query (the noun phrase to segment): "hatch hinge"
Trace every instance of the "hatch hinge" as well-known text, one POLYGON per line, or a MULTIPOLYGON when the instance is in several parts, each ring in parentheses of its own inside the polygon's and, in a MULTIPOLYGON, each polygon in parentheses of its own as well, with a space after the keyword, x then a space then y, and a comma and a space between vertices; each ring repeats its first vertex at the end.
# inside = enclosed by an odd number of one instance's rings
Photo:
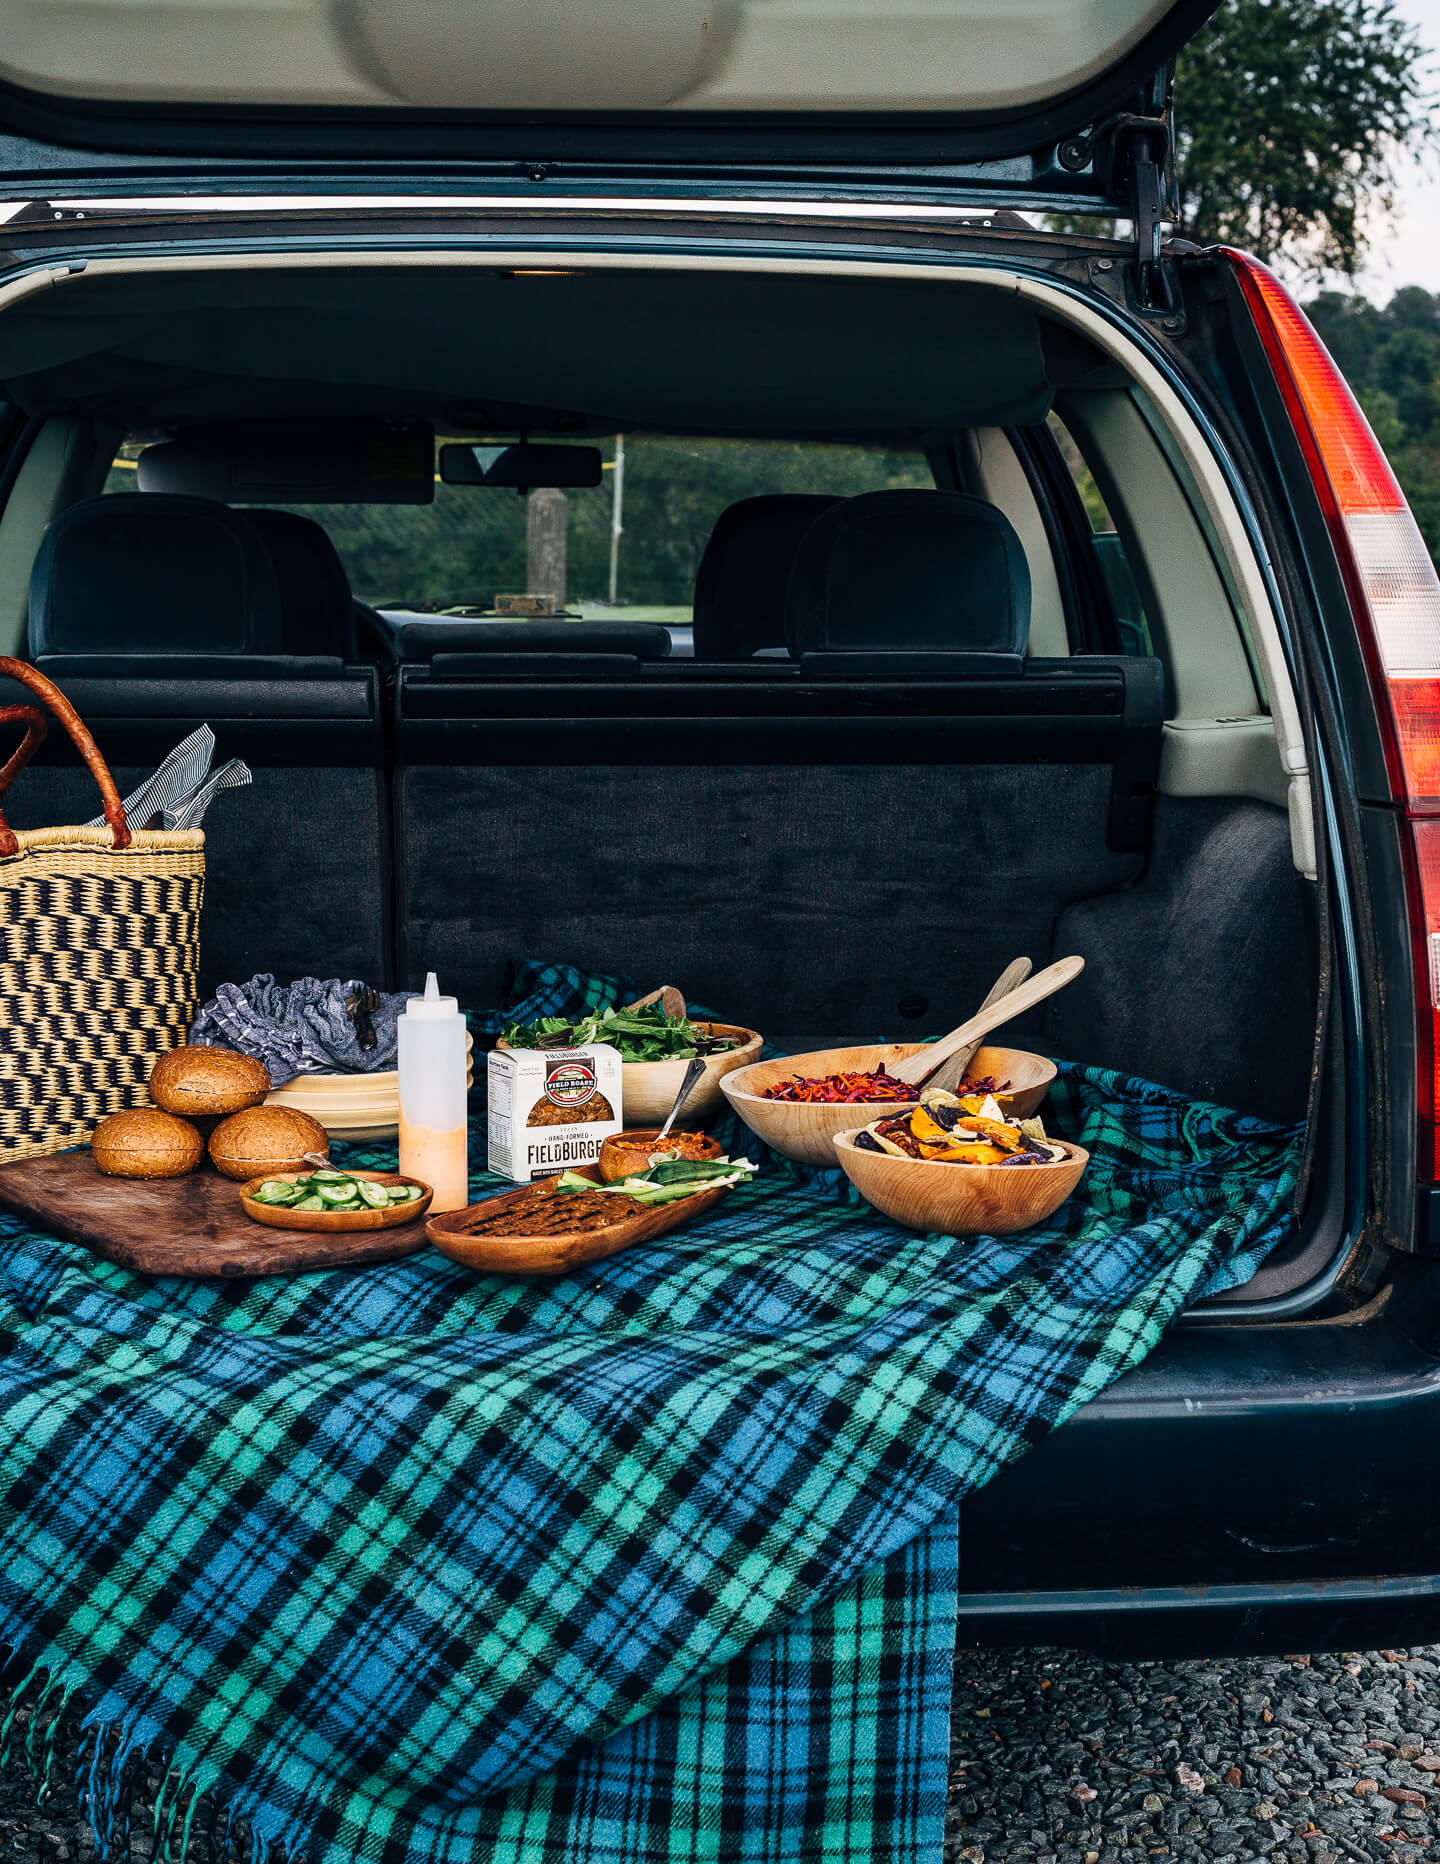
POLYGON ((33 200, 26 203, 9 218, 8 225, 26 225, 41 221, 50 222, 79 222, 91 217, 92 210, 55 205, 48 200, 33 200))
POLYGON ((1097 164, 1110 199, 1127 206, 1132 220, 1135 251, 1127 284, 1133 307, 1144 315, 1165 319, 1167 329, 1180 327, 1167 321, 1183 315, 1174 263, 1162 254, 1163 222, 1174 219, 1177 212, 1172 130, 1168 112, 1163 114, 1119 116, 1106 125, 1097 153, 1097 164))

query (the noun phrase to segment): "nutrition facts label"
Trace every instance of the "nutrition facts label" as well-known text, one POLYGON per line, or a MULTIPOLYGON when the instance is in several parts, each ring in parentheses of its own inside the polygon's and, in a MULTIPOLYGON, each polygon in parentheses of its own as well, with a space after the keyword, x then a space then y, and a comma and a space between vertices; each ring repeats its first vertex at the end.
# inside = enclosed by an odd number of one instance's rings
POLYGON ((488 1157, 490 1170, 508 1177, 513 1176, 513 1146, 512 1125, 508 1115, 498 1113, 492 1108, 489 1114, 488 1127, 488 1157))

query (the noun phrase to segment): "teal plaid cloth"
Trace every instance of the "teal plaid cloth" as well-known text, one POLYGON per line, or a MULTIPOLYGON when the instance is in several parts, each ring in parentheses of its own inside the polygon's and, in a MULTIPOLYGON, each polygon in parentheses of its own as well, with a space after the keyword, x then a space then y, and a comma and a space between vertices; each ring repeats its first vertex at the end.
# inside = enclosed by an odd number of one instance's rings
MULTIPOLYGON (((200 1802, 323 1864, 458 1864, 473 1857, 592 1864, 750 1860, 872 1864, 939 1854, 958 1502, 1143 1357, 1199 1291, 1245 1280, 1286 1229, 1297 1135, 1100 1071, 1070 1070, 1056 1083, 1046 1117, 1094 1155, 1080 1194, 1042 1227, 1008 1240, 913 1236, 870 1211, 837 1171, 803 1172, 726 1129, 764 1168, 703 1223, 552 1282, 475 1276, 430 1254, 372 1270, 246 1284, 149 1282, 9 1221, 0 1282, 0 1637, 14 1653, 13 1690, 75 1696, 93 1736, 81 1787, 104 1840, 123 1830, 126 1766, 141 1751, 166 1757, 165 1816, 179 1828, 200 1802)), ((616 994, 616 983, 534 965, 517 972, 515 996, 558 1013, 616 994)))

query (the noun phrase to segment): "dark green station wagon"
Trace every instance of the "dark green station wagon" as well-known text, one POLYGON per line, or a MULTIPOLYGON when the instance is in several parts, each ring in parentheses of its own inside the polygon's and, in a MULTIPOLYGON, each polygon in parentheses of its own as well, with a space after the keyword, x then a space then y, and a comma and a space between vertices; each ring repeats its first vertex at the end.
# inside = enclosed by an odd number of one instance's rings
MULTIPOLYGON (((1393 475, 1344 383, 1283 286, 1247 256, 1174 239, 1170 61, 1213 0, 927 0, 526 0, 119 4, 112 0, 2 0, 0 20, 0 653, 25 655, 62 686, 127 785, 202 720, 255 772, 245 803, 212 812, 201 981, 335 973, 413 987, 433 968, 464 1003, 498 1003, 512 953, 669 980, 789 1049, 940 1033, 975 1005, 1009 958, 1084 955, 1084 978, 1007 1037, 1310 1130, 1294 1238, 1249 1284, 1194 1307, 1151 1359, 962 1508, 962 1635, 1146 1652, 1300 1648, 1440 1640, 1440 1509, 1427 1446, 1440 1428, 1440 1227, 1436 1033, 1440 988, 1440 585, 1393 475)), ((90 780, 55 744, 14 797, 16 827, 91 816, 90 780)))

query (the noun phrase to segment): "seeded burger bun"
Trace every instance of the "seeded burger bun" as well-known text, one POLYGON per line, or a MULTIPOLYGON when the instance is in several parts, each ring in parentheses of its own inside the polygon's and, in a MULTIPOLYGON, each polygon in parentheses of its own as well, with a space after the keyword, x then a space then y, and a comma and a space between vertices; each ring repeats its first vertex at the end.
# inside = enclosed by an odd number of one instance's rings
POLYGON ((264 1064, 253 1058, 230 1049, 197 1045, 175 1048, 158 1059, 149 1078, 149 1093, 156 1106, 168 1112, 191 1117, 227 1115, 259 1105, 273 1086, 264 1064))
POLYGON ((306 1153, 317 1153, 328 1158, 328 1137, 323 1126, 308 1115, 289 1106, 255 1106, 224 1119, 215 1129, 209 1141, 209 1152, 214 1165, 226 1176, 241 1181, 264 1175, 301 1170, 306 1163, 306 1153))
POLYGON ((94 1162, 102 1173, 118 1177, 152 1179, 183 1175, 195 1169, 204 1157, 205 1143, 194 1126, 173 1114, 152 1108, 138 1108, 115 1113, 98 1124, 91 1141, 94 1162))

